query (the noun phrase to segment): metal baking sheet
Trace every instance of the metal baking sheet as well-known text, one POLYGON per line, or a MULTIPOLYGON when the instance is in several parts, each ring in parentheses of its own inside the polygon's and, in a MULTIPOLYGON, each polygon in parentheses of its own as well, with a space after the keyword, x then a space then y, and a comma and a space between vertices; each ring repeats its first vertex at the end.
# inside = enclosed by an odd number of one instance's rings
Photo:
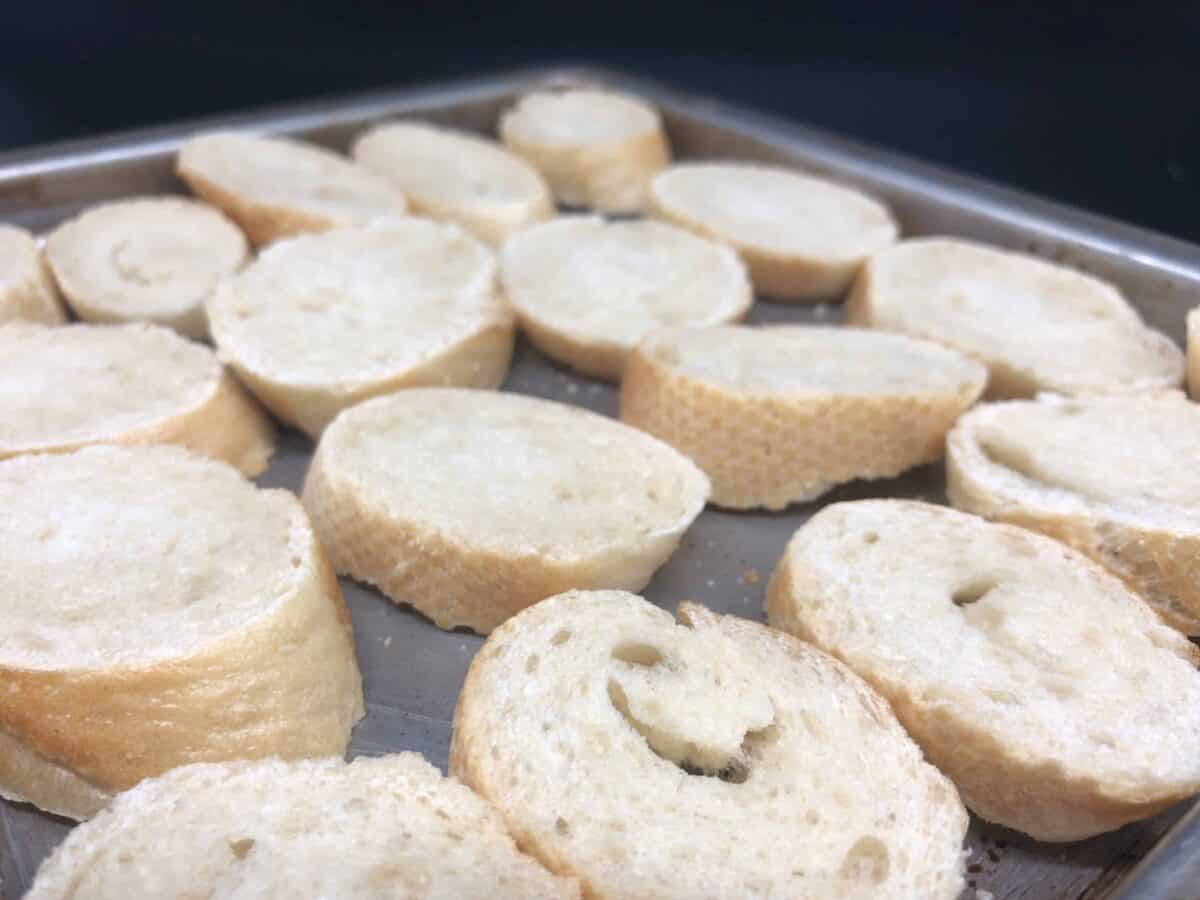
MULTIPOLYGON (((890 203, 906 235, 956 234, 1035 253, 1101 275, 1117 284, 1153 324, 1182 343, 1185 312, 1200 303, 1200 247, 1040 200, 808 128, 605 70, 569 68, 533 71, 309 103, 0 154, 0 219, 42 231, 85 206, 122 195, 181 191, 171 169, 178 141, 197 130, 235 127, 302 136, 344 151, 353 136, 372 123, 401 116, 417 116, 493 134, 498 113, 523 91, 545 85, 589 83, 623 88, 646 96, 661 107, 678 158, 720 157, 769 161, 801 167, 866 189, 890 203)), ((1061 845, 1040 844, 1013 832, 972 820, 964 900, 1121 897, 1157 900, 1200 897, 1200 808, 1182 804, 1157 817, 1088 841, 1061 845)), ((410 609, 395 606, 374 591, 343 578, 341 584, 353 619, 368 711, 352 736, 351 755, 415 749, 445 768, 454 702, 468 666, 482 639, 466 632, 442 632, 410 609)), ((717 610, 761 620, 764 585, 788 538, 821 504, 882 495, 943 501, 941 468, 931 465, 896 480, 852 483, 815 502, 772 514, 705 511, 645 592, 652 601, 672 610, 681 599, 696 599, 717 610)), ((25 892, 41 860, 67 833, 71 824, 22 805, 0 802, 0 896, 14 900, 25 892)), ((522 339, 504 388, 616 414, 616 390, 553 365, 522 339)), ((261 484, 299 490, 313 445, 302 434, 289 430, 261 484)), ((841 321, 841 308, 787 306, 756 303, 749 322, 841 321)))

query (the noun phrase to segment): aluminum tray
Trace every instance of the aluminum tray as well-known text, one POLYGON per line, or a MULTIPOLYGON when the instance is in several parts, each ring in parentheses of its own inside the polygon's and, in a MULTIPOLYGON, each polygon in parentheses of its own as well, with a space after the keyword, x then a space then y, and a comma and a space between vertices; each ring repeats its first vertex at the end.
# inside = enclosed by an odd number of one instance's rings
MULTIPOLYGON (((366 125, 397 116, 416 115, 456 126, 494 133, 498 112, 524 90, 549 84, 597 83, 632 90, 660 105, 677 156, 753 159, 793 165, 862 187, 889 202, 907 235, 950 233, 1029 251, 1103 276, 1122 288, 1150 323, 1182 342, 1185 311, 1200 303, 1200 247, 1077 211, 808 128, 620 74, 591 68, 555 68, 326 100, 0 154, 0 219, 40 230, 91 203, 123 195, 180 191, 171 162, 180 139, 200 129, 237 127, 303 136, 342 150, 366 125)), ((1043 845, 1005 829, 972 821, 965 898, 1076 898, 1117 897, 1162 900, 1200 897, 1200 804, 1189 812, 1185 803, 1155 818, 1094 839, 1067 845, 1043 845)), ((414 612, 395 607, 372 590, 341 580, 354 624, 368 713, 354 732, 350 753, 369 755, 404 749, 418 751, 445 768, 453 707, 468 664, 482 639, 469 633, 440 631, 414 612)), ((645 594, 669 609, 689 597, 721 611, 761 619, 764 585, 788 538, 819 505, 801 505, 782 514, 704 512, 645 594)), ((2 803, 0 807, 0 869, 4 897, 15 900, 26 890, 41 860, 66 834, 70 824, 21 805, 2 803)), ((556 367, 522 341, 504 388, 615 413, 615 389, 556 367)), ((847 485, 821 502, 883 495, 943 500, 941 467, 925 467, 897 480, 847 485)), ((262 484, 299 490, 312 445, 305 437, 289 430, 262 484)), ((759 303, 749 321, 839 321, 838 307, 809 308, 759 303)))

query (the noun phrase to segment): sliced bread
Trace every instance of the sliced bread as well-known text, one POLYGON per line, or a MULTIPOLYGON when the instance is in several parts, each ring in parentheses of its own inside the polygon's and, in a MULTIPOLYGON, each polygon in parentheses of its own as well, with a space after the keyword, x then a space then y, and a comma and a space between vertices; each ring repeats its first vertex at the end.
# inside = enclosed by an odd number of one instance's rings
POLYGON ((1200 400, 1200 307, 1189 311, 1186 320, 1186 355, 1187 373, 1186 378, 1188 391, 1193 400, 1200 400))
POLYGON ((60 324, 66 320, 64 308, 36 240, 29 232, 15 226, 0 223, 0 324, 15 320, 36 322, 51 325, 60 324))

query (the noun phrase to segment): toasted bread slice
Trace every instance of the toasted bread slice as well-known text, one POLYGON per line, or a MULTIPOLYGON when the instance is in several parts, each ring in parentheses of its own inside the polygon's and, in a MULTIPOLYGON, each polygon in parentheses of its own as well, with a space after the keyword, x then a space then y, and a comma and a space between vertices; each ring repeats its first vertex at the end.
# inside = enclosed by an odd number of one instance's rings
POLYGON ((768 627, 683 603, 677 625, 668 613, 629 593, 572 591, 544 601, 514 617, 490 636, 472 663, 455 713, 450 769, 498 807, 518 842, 556 872, 579 877, 586 897, 689 899, 700 897, 911 898, 951 900, 959 895, 967 817, 952 785, 923 758, 883 701, 864 682, 831 657, 768 627))
POLYGON ((1066 394, 1137 392, 1179 386, 1184 374, 1184 356, 1167 337, 1145 326, 1134 309, 1115 288, 1099 279, 1029 256, 956 239, 934 238, 904 241, 875 255, 863 269, 848 304, 849 323, 896 331, 943 343, 982 361, 990 369, 988 396, 999 398, 1029 397, 1042 391, 1066 394))
POLYGON ((178 765, 243 758, 340 756, 364 707, 350 624, 337 584, 298 500, 286 491, 258 489, 231 468, 173 447, 97 447, 65 455, 24 456, 0 464, 0 679, 0 794, 73 818, 92 816, 115 793, 178 765))
POLYGON ((315 436, 341 409, 367 398, 413 386, 442 385, 494 388, 503 380, 511 355, 515 330, 513 318, 497 292, 494 260, 489 250, 455 225, 410 219, 376 227, 338 230, 284 241, 264 251, 252 265, 220 286, 208 307, 212 333, 220 356, 275 415, 315 436))
POLYGON ((702 509, 708 493, 708 480, 690 461, 652 437, 607 418, 576 407, 513 394, 441 389, 410 390, 364 403, 340 415, 321 438, 304 486, 303 501, 337 570, 375 585, 393 601, 411 604, 443 628, 466 626, 484 634, 524 607, 573 586, 640 589, 675 550, 682 535, 702 509))
POLYGON ((505 293, 531 340, 548 355, 588 375, 614 380, 619 379, 628 355, 646 334, 665 325, 707 325, 741 320, 754 300, 744 269, 733 250, 669 225, 652 221, 608 222, 598 217, 570 217, 529 228, 510 239, 501 252, 500 269, 505 293))
POLYGON ((13 322, 0 330, 0 459, 28 453, 66 453, 91 444, 178 444, 203 455, 230 463, 249 476, 261 474, 274 451, 274 426, 208 348, 191 342, 162 327, 137 323, 121 326, 75 324, 58 327, 13 322))
POLYGON ((987 378, 985 367, 934 343, 859 329, 804 326, 753 327, 727 326, 704 328, 669 328, 653 333, 635 351, 626 367, 620 391, 620 419, 660 438, 694 460, 713 482, 712 502, 726 507, 781 509, 791 503, 812 500, 838 484, 858 478, 891 478, 916 465, 941 459, 947 430, 981 393, 987 378))
POLYGON ((57 290, 34 237, 22 228, 0 223, 0 324, 12 321, 29 321, 52 325, 66 321, 66 315, 57 290))
POLYGON ((981 816, 1048 842, 1081 839, 1151 815, 1200 790, 1200 691, 1199 652, 1111 574, 1060 543, 1021 528, 993 523, 943 507, 907 501, 873 500, 827 506, 794 535, 773 577, 766 597, 770 622, 841 658, 886 698, 927 757, 957 784, 967 805, 981 816))

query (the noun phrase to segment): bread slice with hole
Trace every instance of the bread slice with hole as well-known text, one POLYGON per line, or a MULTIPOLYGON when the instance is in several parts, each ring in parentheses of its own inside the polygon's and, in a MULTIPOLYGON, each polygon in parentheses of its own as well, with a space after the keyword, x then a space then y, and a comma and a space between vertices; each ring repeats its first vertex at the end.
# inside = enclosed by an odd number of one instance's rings
POLYGON ((983 391, 987 373, 982 365, 934 343, 860 329, 810 326, 723 326, 704 328, 666 328, 651 334, 632 354, 621 382, 620 419, 660 438, 694 460, 713 482, 712 502, 726 507, 781 509, 791 503, 812 500, 838 484, 860 478, 888 478, 942 457, 946 432, 983 391))
POLYGON ((766 592, 769 621, 838 657, 881 692, 928 758, 956 783, 967 805, 982 817, 1046 841, 1080 840, 1156 813, 1200 791, 1200 652, 1106 570, 1062 544, 1022 528, 994 523, 944 507, 908 501, 872 500, 828 505, 794 535, 766 592))
POLYGON ((929 238, 903 241, 874 255, 858 277, 848 304, 848 322, 941 342, 983 362, 990 369, 988 396, 998 398, 1023 398, 1043 391, 1063 394, 1128 393, 1176 387, 1184 380, 1184 356, 1169 338, 1145 326, 1135 310, 1112 285, 1088 275, 1033 257, 959 239, 929 238))
POLYGON ((12 321, 28 321, 51 325, 61 324, 67 319, 63 305, 35 238, 26 230, 0 222, 0 324, 12 321))
POLYGON ((1170 624, 1189 634, 1200 634, 1200 570, 1195 563, 1200 553, 1200 477, 1195 468, 1196 447, 1200 447, 1200 409, 1177 390, 1155 394, 1007 402, 983 405, 958 422, 947 442, 947 489, 952 504, 963 510, 1042 532, 1067 544, 1117 574, 1170 624))
POLYGON ((305 482, 303 500, 338 571, 374 585, 396 603, 409 603, 443 628, 465 626, 485 634, 525 606, 572 587, 640 589, 675 550, 683 534, 703 508, 710 487, 706 478, 689 460, 651 436, 581 408, 514 394, 444 389, 416 389, 369 401, 342 413, 322 436, 305 482))
POLYGON ((678 623, 666 612, 629 593, 570 591, 524 610, 492 634, 473 660, 454 717, 450 770, 497 806, 518 842, 555 872, 576 876, 589 898, 869 898, 956 898, 962 886, 962 843, 968 819, 952 785, 925 760, 880 697, 844 666, 808 645, 758 623, 722 616, 692 604, 681 604, 678 623))
POLYGON ((0 795, 76 819, 92 816, 115 794, 169 769, 189 763, 274 756, 301 758, 342 754, 364 707, 350 624, 337 584, 298 500, 285 490, 259 490, 230 467, 172 447, 97 447, 62 455, 25 456, 0 462, 0 684, 0 795))
POLYGON ((145 782, 117 798, 107 810, 72 832, 42 865, 26 900, 155 900, 166 897, 245 898, 255 897, 398 898, 494 898, 498 900, 572 900, 580 895, 573 881, 556 877, 518 850, 498 814, 468 788, 439 772, 418 754, 404 753, 371 759, 286 762, 276 760, 186 766, 145 782))

